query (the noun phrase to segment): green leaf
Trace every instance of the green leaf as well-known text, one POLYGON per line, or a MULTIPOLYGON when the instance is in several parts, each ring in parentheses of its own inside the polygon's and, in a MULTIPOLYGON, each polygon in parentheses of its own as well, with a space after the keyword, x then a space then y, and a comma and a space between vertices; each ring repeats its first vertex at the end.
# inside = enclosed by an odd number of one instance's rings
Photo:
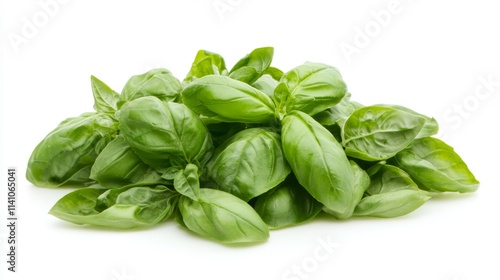
POLYGON ((287 114, 282 122, 282 143, 284 154, 290 165, 292 170, 300 184, 317 200, 329 209, 338 218, 350 217, 358 201, 359 196, 354 186, 355 180, 355 176, 352 168, 341 145, 336 140, 332 134, 318 123, 311 116, 299 111, 294 111, 287 114))
POLYGON ((257 81, 252 84, 253 87, 259 90, 267 95, 271 98, 272 98, 275 90, 278 84, 278 80, 277 82, 271 75, 265 74, 260 77, 257 81))
POLYGON ((439 130, 439 126, 437 122, 434 118, 418 113, 406 107, 398 105, 380 105, 383 106, 387 106, 393 108, 410 113, 423 118, 425 119, 425 122, 422 128, 416 138, 420 138, 427 137, 437 134, 439 130))
POLYGON ((409 175, 402 170, 394 166, 383 164, 379 164, 373 168, 377 171, 370 171, 371 175, 370 177, 371 181, 370 185, 366 191, 366 195, 356 207, 354 214, 356 216, 367 216, 387 218, 402 216, 407 214, 415 210, 425 203, 430 197, 426 191, 420 190, 416 184, 412 180, 409 175))
POLYGON ((233 68, 229 71, 229 77, 244 82, 248 84, 253 84, 260 77, 261 77, 271 64, 274 52, 274 49, 271 47, 265 47, 261 48, 257 48, 238 61, 233 68))
POLYGON ((293 175, 290 175, 283 183, 258 197, 254 207, 257 212, 270 228, 282 228, 300 224, 310 220, 316 216, 321 210, 323 205, 316 200, 301 186, 293 175))
POLYGON ((91 169, 90 178, 96 181, 102 186, 109 188, 118 188, 127 185, 140 183, 147 184, 153 183, 158 184, 162 184, 161 176, 156 170, 145 163, 139 158, 125 140, 122 135, 119 135, 105 147, 97 157, 91 169))
POLYGON ((281 80, 284 74, 283 71, 275 67, 270 66, 264 71, 264 75, 270 75, 274 80, 279 81, 281 80))
POLYGON ((91 84, 94 100, 94 108, 97 112, 108 113, 115 113, 117 109, 117 103, 119 99, 119 94, 113 90, 103 82, 94 76, 91 76, 91 84))
POLYGON ((290 90, 287 85, 286 83, 279 83, 275 88, 274 92, 272 96, 274 102, 276 106, 276 111, 277 117, 281 120, 283 119, 286 114, 288 110, 288 108, 292 107, 289 103, 293 102, 293 98, 291 96, 290 90))
POLYGON ((453 148, 437 138, 425 137, 416 140, 407 148, 397 154, 394 158, 397 165, 409 174, 420 187, 426 190, 440 192, 458 192, 463 193, 476 191, 479 186, 479 182, 459 155, 455 152, 453 148))
POLYGON ((202 188, 200 191, 200 198, 196 201, 184 196, 179 199, 179 209, 182 216, 183 224, 192 231, 202 236, 216 240, 220 242, 227 243, 260 242, 269 238, 269 231, 267 226, 262 220, 252 207, 242 200, 228 193, 219 190, 202 188))
POLYGON ((342 133, 343 145, 348 156, 368 161, 375 161, 386 160, 408 146, 416 137, 424 125, 426 119, 417 115, 385 106, 367 106, 354 111, 349 118, 345 121, 342 133))
MULTIPOLYGON (((352 192, 353 196, 352 200, 358 202, 362 200, 363 195, 367 189, 370 185, 370 178, 368 174, 354 161, 350 160, 349 162, 354 175, 354 180, 352 192)), ((345 219, 351 217, 348 215, 338 216, 336 212, 332 211, 326 207, 322 207, 324 211, 340 219, 345 219)))
POLYGON ((314 114, 314 119, 324 126, 331 126, 336 125, 340 127, 338 128, 343 128, 345 122, 349 117, 355 110, 364 107, 361 104, 350 100, 351 94, 347 93, 345 97, 337 104, 315 115, 314 114))
POLYGON ((185 84, 189 83, 199 78, 209 75, 227 75, 227 71, 225 63, 223 57, 218 54, 204 50, 200 50, 197 54, 189 72, 184 80, 185 84))
POLYGON ((284 181, 290 172, 290 168, 283 154, 280 135, 270 129, 262 128, 251 128, 239 132, 229 139, 221 146, 216 149, 212 157, 206 165, 206 175, 209 180, 214 183, 212 187, 223 191, 228 192, 246 201, 264 193, 284 181))
POLYGON ((195 112, 204 116, 223 122, 262 123, 267 123, 274 119, 274 105, 269 96, 247 84, 224 76, 209 75, 198 79, 187 86, 182 92, 182 97, 183 103, 195 112))
POLYGON ((177 191, 182 195, 186 196, 194 200, 198 200, 200 193, 200 187, 198 171, 198 167, 193 164, 188 164, 183 170, 179 170, 176 175, 174 179, 174 186, 177 191))
POLYGON ((133 76, 129 79, 124 87, 120 96, 120 100, 118 103, 118 108, 120 108, 127 102, 146 96, 154 96, 163 101, 173 101, 177 100, 182 88, 180 81, 172 75, 172 73, 166 69, 158 68, 159 69, 154 69, 142 74, 133 76))
POLYGON ((199 164, 202 167, 210 157, 213 149, 213 144, 207 129, 199 117, 183 104, 168 102, 164 102, 155 97, 143 97, 126 103, 121 109, 120 118, 120 128, 125 139, 139 157, 146 163, 162 173, 166 171, 170 166, 175 165, 184 166, 189 163, 199 164))
POLYGON ((306 113, 310 115, 314 115, 340 102, 347 92, 347 88, 338 70, 334 67, 318 63, 307 62, 291 70, 283 75, 281 82, 286 85, 290 93, 287 99, 275 103, 286 105, 283 107, 277 106, 283 115, 294 110, 298 110, 306 113))
POLYGON ((157 186, 153 188, 137 186, 139 187, 125 187, 118 189, 107 189, 96 187, 90 187, 76 190, 66 195, 57 202, 48 213, 60 219, 77 224, 86 224, 114 228, 129 228, 149 226, 156 224, 168 218, 172 213, 175 208, 179 195, 175 192, 163 186, 157 186))
POLYGON ((89 178, 91 168, 102 149, 116 136, 118 124, 114 118, 108 114, 104 113, 85 113, 78 117, 67 119, 61 123, 42 140, 34 149, 29 159, 26 176, 28 180, 36 186, 53 188, 63 186, 85 186, 93 181, 89 178))
POLYGON ((217 147, 221 145, 228 139, 240 131, 244 130, 246 128, 246 124, 245 124, 237 122, 235 123, 212 123, 206 124, 207 127, 211 135, 215 147, 217 147))

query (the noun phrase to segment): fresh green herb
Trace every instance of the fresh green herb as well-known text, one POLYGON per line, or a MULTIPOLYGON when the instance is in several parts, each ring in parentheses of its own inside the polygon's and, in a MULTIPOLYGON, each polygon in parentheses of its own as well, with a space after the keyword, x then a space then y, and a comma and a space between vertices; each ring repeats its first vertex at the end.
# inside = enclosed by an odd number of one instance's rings
POLYGON ((312 220, 322 212, 332 215, 332 220, 359 217, 391 218, 409 214, 429 200, 432 192, 472 192, 477 190, 479 183, 460 156, 447 143, 432 137, 440 129, 436 120, 405 107, 391 104, 365 105, 352 100, 338 69, 321 63, 307 62, 286 72, 272 66, 274 50, 271 46, 252 50, 228 70, 222 55, 204 50, 198 52, 187 75, 182 82, 165 69, 156 69, 130 77, 120 94, 92 75, 91 82, 95 112, 64 120, 36 146, 28 162, 26 178, 36 186, 52 188, 63 186, 79 187, 60 199, 48 213, 71 223, 116 228, 127 228, 151 226, 173 218, 183 228, 206 238, 224 243, 259 243, 269 238, 269 230, 299 225, 312 220))

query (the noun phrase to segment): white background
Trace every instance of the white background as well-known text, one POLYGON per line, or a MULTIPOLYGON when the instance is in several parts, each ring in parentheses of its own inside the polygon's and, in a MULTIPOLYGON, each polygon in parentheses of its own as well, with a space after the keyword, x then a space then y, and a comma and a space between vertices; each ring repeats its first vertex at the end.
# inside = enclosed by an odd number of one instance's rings
POLYGON ((326 1, 185 0, 167 1, 11 1, 1 2, 1 146, 1 244, 0 269, 4 279, 68 279, 121 280, 184 279, 267 279, 499 280, 500 276, 499 188, 498 184, 500 79, 499 5, 497 1, 432 1, 428 0, 326 1), (440 137, 453 146, 482 183, 477 193, 466 195, 446 194, 432 200, 410 215, 392 219, 353 219, 341 222, 322 218, 301 226, 271 232, 271 237, 266 243, 254 246, 225 246, 188 234, 173 222, 144 230, 118 231, 76 226, 59 220, 47 214, 51 206, 70 189, 46 189, 34 187, 24 177, 28 157, 38 142, 63 119, 93 110, 90 80, 92 73, 119 92, 130 76, 158 67, 166 67, 180 79, 184 78, 198 49, 205 49, 222 54, 230 68, 241 56, 260 46, 275 46, 274 65, 286 71, 306 61, 322 62, 339 68, 355 100, 365 104, 388 103, 404 105, 438 119, 442 130, 440 137), (18 174, 18 273, 7 272, 6 254, 6 169, 16 166, 18 174), (321 247, 325 242, 334 243, 328 251, 321 247), (483 80, 490 80, 490 88, 485 87, 483 80), (303 274, 292 274, 300 268, 303 274))

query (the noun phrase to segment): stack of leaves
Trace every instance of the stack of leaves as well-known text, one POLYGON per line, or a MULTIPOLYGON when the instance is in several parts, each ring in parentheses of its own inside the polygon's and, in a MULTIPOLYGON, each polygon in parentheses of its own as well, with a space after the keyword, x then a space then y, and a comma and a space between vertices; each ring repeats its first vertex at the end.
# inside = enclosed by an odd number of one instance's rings
POLYGON ((474 192, 479 184, 462 159, 449 145, 432 136, 439 130, 436 120, 401 106, 384 104, 365 106, 351 100, 346 85, 337 69, 324 64, 307 62, 285 73, 271 66, 273 47, 254 49, 228 70, 222 57, 218 54, 202 50, 198 52, 186 78, 181 82, 165 69, 156 69, 130 78, 119 95, 96 77, 91 77, 95 111, 64 120, 35 147, 28 164, 27 179, 36 186, 53 188, 63 186, 79 187, 59 200, 50 211, 52 215, 70 222, 116 228, 128 228, 149 226, 174 218, 181 226, 202 236, 222 242, 259 242, 269 238, 269 230, 305 223, 324 211, 337 219, 346 219, 353 216, 396 217, 410 213, 425 203, 435 192, 474 192))

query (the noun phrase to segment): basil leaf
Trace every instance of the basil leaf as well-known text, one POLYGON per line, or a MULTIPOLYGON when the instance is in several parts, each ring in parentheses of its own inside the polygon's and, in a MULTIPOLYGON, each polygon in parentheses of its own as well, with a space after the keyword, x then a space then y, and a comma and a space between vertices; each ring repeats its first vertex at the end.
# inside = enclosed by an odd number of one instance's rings
POLYGON ((415 210, 425 203, 430 197, 426 191, 421 191, 406 172, 394 166, 383 164, 376 166, 376 171, 370 177, 371 181, 370 185, 366 191, 366 195, 356 207, 354 214, 356 216, 369 216, 386 218, 402 216, 407 214, 415 210))
POLYGON ((96 181, 102 186, 109 188, 118 188, 127 185, 140 183, 147 184, 155 183, 156 184, 162 183, 160 174, 154 169, 142 161, 135 153, 125 140, 122 135, 118 135, 115 139, 108 144, 97 157, 91 169, 90 178, 96 181))
POLYGON ((299 111, 294 111, 287 114, 282 121, 282 143, 284 154, 290 165, 292 170, 300 184, 317 200, 322 203, 338 218, 347 217, 351 215, 358 201, 358 195, 354 186, 355 178, 353 170, 342 147, 336 140, 332 134, 318 123, 311 116, 299 111))
POLYGON ((158 68, 159 69, 154 69, 142 74, 133 76, 129 79, 124 87, 120 96, 120 100, 118 103, 118 108, 120 108, 127 102, 146 96, 154 96, 163 101, 175 101, 178 97, 182 89, 180 81, 172 75, 172 73, 166 69, 158 68))
POLYGON ((259 90, 267 95, 272 98, 275 90, 278 84, 278 80, 277 82, 271 75, 265 74, 260 77, 257 81, 252 84, 253 87, 259 90))
POLYGON ((463 193, 476 191, 479 186, 479 182, 459 155, 455 152, 453 148, 437 138, 425 137, 416 140, 407 148, 398 153, 394 158, 397 165, 409 174, 420 187, 426 190, 440 192, 458 192, 463 193))
POLYGON ((270 75, 274 80, 279 81, 281 80, 284 74, 283 71, 275 67, 270 66, 264 71, 264 75, 270 75))
POLYGON ((267 226, 262 220, 252 207, 242 200, 228 193, 219 190, 202 188, 198 200, 193 200, 185 196, 181 197, 179 201, 179 209, 182 216, 183 224, 192 231, 202 236, 216 240, 220 242, 227 243, 258 242, 266 240, 269 236, 269 231, 267 226))
POLYGON ((364 106, 356 102, 350 100, 351 94, 347 93, 345 97, 337 104, 315 115, 314 114, 314 119, 324 126, 331 126, 335 125, 339 126, 339 129, 343 127, 345 122, 349 117, 355 110, 363 107, 364 106))
POLYGON ((279 113, 283 115, 294 110, 298 110, 308 114, 313 115, 327 109, 336 104, 345 96, 347 89, 346 85, 337 69, 328 65, 317 63, 308 62, 299 66, 284 74, 282 78, 281 83, 285 84, 290 91, 286 98, 275 99, 279 113))
POLYGON ((184 80, 185 84, 189 83, 199 78, 209 75, 227 75, 227 71, 225 63, 223 57, 218 54, 209 51, 203 50, 198 50, 197 54, 189 72, 184 80))
POLYGON ((240 131, 244 130, 246 128, 246 124, 235 122, 237 123, 212 123, 206 124, 212 138, 215 148, 221 145, 228 139, 240 131))
POLYGON ((177 191, 181 194, 190 198, 197 201, 200 194, 200 188, 198 172, 198 167, 193 164, 188 164, 184 170, 179 170, 176 175, 174 179, 174 186, 177 191))
POLYGON ((198 79, 187 86, 182 92, 182 97, 183 103, 196 113, 215 119, 222 122, 264 123, 269 122, 274 119, 274 105, 271 99, 267 95, 247 84, 224 76, 209 75, 198 79))
MULTIPOLYGON (((354 176, 354 181, 352 193, 353 193, 353 200, 358 202, 362 200, 363 195, 370 184, 370 177, 355 161, 349 160, 354 176)), ((338 218, 345 219, 351 217, 346 215, 342 217, 338 217, 337 213, 331 210, 326 207, 322 207, 324 211, 338 218)))
POLYGON ((164 102, 155 97, 143 97, 126 103, 122 108, 119 116, 120 122, 120 128, 123 135, 127 142, 138 156, 146 163, 162 173, 172 165, 177 165, 184 166, 188 163, 193 163, 203 166, 210 157, 213 147, 212 141, 207 129, 198 116, 190 110, 185 105, 171 102, 164 102))
POLYGON ((172 213, 175 208, 179 195, 175 192, 163 186, 158 186, 154 188, 146 187, 124 187, 120 189, 113 189, 107 190, 103 188, 95 187, 90 187, 76 190, 66 195, 57 202, 48 213, 60 219, 77 224, 85 224, 115 228, 130 228, 148 226, 156 224, 168 218, 172 213))
POLYGON ((214 188, 230 193, 246 201, 266 192, 285 180, 290 172, 290 168, 283 154, 280 135, 270 129, 260 128, 251 128, 239 132, 229 139, 221 146, 216 149, 212 157, 206 165, 206 176, 213 184, 214 188))
POLYGON ((257 48, 238 61, 230 71, 229 73, 229 77, 250 84, 254 83, 267 70, 271 63, 273 58, 274 50, 272 47, 265 47, 261 48, 257 48))
POLYGON ((94 108, 97 112, 108 113, 115 113, 117 109, 117 103, 119 99, 119 94, 113 90, 103 82, 97 78, 91 75, 91 84, 94 100, 94 108))
POLYGON ((349 156, 368 161, 376 161, 385 160, 393 156, 411 143, 419 133, 425 123, 425 118, 419 116, 411 113, 385 106, 367 106, 354 111, 344 124, 344 128, 342 132, 342 143, 345 148, 345 153, 349 156))
POLYGON ((422 128, 416 138, 420 138, 427 137, 437 134, 439 130, 439 126, 436 120, 435 119, 422 114, 416 112, 406 107, 398 105, 381 105, 393 108, 410 113, 416 115, 425 119, 425 122, 422 128))
POLYGON ((282 120, 287 113, 290 107, 291 108, 292 107, 291 103, 293 102, 293 98, 291 97, 291 93, 286 83, 279 83, 275 88, 274 92, 272 96, 274 102, 276 106, 276 112, 279 119, 282 120))
POLYGON ((283 183, 258 197, 254 207, 256 211, 267 225, 271 228, 277 229, 300 224, 310 220, 316 216, 321 210, 323 205, 316 200, 301 186, 293 175, 290 175, 283 183))
POLYGON ((93 181, 89 178, 91 168, 98 155, 107 144, 116 136, 118 124, 115 119, 108 114, 102 113, 85 113, 78 117, 67 119, 61 123, 42 140, 34 149, 29 159, 26 176, 28 180, 36 186, 53 188, 63 186, 85 186, 93 181))

